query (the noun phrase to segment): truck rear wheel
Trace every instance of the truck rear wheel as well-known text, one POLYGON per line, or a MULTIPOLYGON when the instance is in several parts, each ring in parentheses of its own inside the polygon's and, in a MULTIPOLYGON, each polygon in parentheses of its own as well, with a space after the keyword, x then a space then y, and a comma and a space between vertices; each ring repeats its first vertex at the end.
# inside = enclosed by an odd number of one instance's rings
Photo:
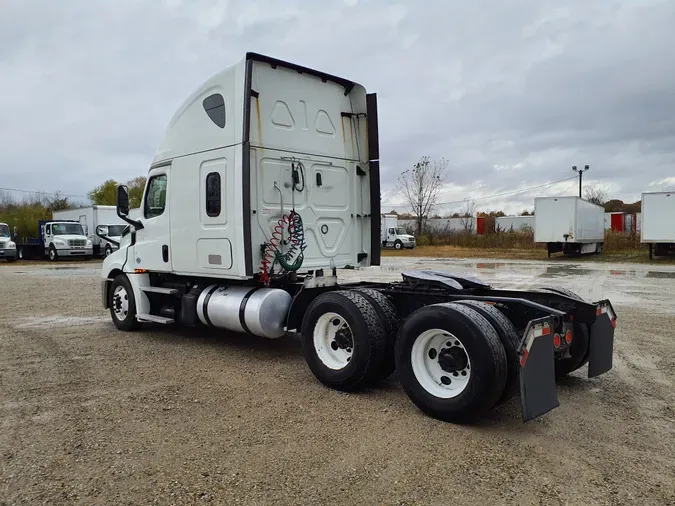
POLYGON ((379 378, 385 356, 385 332, 377 312, 373 305, 364 295, 354 291, 341 291, 323 293, 310 304, 303 319, 302 330, 303 354, 308 365, 315 377, 325 385, 338 390, 352 391, 379 378))
MULTIPOLYGON (((555 374, 558 379, 584 366, 588 361, 590 334, 589 325, 575 322, 572 327, 572 342, 569 349, 569 357, 559 358, 555 359, 555 374)), ((565 288, 557 287, 543 287, 539 289, 546 291, 566 296, 582 302, 585 300, 574 292, 565 288)))
POLYGON ((422 411, 435 418, 446 421, 463 423, 471 421, 494 406, 504 391, 507 377, 507 357, 496 331, 484 317, 472 308, 455 303, 443 303, 423 307, 411 314, 402 325, 396 344, 396 366, 400 382, 410 398, 422 411))
POLYGON ((119 330, 128 331, 139 329, 142 324, 135 319, 137 313, 134 294, 130 283, 128 279, 124 274, 120 274, 113 281, 109 294, 110 299, 109 304, 112 321, 119 330))
POLYGON ((511 398, 517 392, 519 384, 519 358, 518 349, 520 342, 519 337, 514 326, 508 318, 498 309, 494 306, 481 301, 463 300, 458 303, 472 308, 484 317, 491 325, 495 329, 506 354, 507 364, 506 366, 507 370, 506 381, 503 393, 497 401, 496 406, 511 398))
POLYGON ((376 290, 368 288, 361 288, 354 290, 368 299, 378 314, 381 327, 385 329, 385 351, 384 358, 378 379, 387 379, 395 370, 395 361, 394 354, 396 338, 399 330, 399 321, 395 306, 385 295, 376 290))

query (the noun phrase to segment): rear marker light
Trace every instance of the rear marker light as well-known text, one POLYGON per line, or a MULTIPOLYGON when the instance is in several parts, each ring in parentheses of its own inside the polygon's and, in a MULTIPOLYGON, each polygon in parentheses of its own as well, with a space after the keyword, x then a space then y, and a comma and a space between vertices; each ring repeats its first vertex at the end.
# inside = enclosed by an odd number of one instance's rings
POLYGON ((561 342, 560 335, 556 333, 554 336, 553 341, 554 346, 555 348, 559 348, 561 344, 561 342))
POLYGON ((572 332, 569 330, 568 329, 565 335, 565 340, 567 344, 570 344, 572 340, 572 332))

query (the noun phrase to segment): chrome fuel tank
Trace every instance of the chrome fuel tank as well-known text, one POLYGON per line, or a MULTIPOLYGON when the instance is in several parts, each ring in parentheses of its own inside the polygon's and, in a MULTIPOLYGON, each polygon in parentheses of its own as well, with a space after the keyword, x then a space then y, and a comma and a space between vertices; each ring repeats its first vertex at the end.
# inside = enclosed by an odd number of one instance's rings
POLYGON ((202 291, 197 300, 197 313, 201 322, 207 325, 237 332, 246 332, 259 336, 269 338, 277 338, 284 335, 285 320, 293 298, 284 290, 273 288, 258 288, 238 286, 211 285, 202 291))

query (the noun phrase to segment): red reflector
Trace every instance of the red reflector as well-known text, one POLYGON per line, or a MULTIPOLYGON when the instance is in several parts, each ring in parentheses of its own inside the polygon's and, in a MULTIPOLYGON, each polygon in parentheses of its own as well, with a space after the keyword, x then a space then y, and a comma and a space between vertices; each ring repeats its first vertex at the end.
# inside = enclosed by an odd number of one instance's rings
POLYGON ((546 326, 547 327, 543 327, 542 331, 542 335, 548 335, 552 332, 551 331, 550 327, 546 326))
POLYGON ((597 307, 596 311, 596 315, 601 315, 602 313, 602 309, 601 307, 597 307))
POLYGON ((553 341, 554 346, 555 348, 559 348, 561 343, 560 335, 556 333, 554 336, 553 341))
POLYGON ((565 340, 567 344, 571 343, 572 339, 572 332, 569 330, 568 330, 565 335, 565 340))
POLYGON ((523 355, 520 360, 520 363, 521 367, 524 367, 528 357, 529 353, 527 349, 525 349, 523 353, 523 355))
POLYGON ((615 327, 616 329, 616 321, 615 319, 611 319, 611 323, 614 329, 615 327))

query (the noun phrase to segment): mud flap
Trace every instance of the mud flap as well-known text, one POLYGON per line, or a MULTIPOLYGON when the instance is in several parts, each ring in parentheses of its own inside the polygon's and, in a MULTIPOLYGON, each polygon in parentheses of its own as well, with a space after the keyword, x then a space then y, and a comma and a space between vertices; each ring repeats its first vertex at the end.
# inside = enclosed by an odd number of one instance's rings
POLYGON ((559 406, 555 377, 553 334, 553 325, 550 318, 541 318, 530 322, 527 327, 522 340, 519 352, 520 356, 520 393, 523 422, 528 422, 554 409, 559 406))
POLYGON ((596 321, 590 326, 590 336, 588 366, 588 378, 596 377, 605 373, 612 369, 613 365, 613 345, 616 316, 609 301, 597 302, 597 314, 596 321))

